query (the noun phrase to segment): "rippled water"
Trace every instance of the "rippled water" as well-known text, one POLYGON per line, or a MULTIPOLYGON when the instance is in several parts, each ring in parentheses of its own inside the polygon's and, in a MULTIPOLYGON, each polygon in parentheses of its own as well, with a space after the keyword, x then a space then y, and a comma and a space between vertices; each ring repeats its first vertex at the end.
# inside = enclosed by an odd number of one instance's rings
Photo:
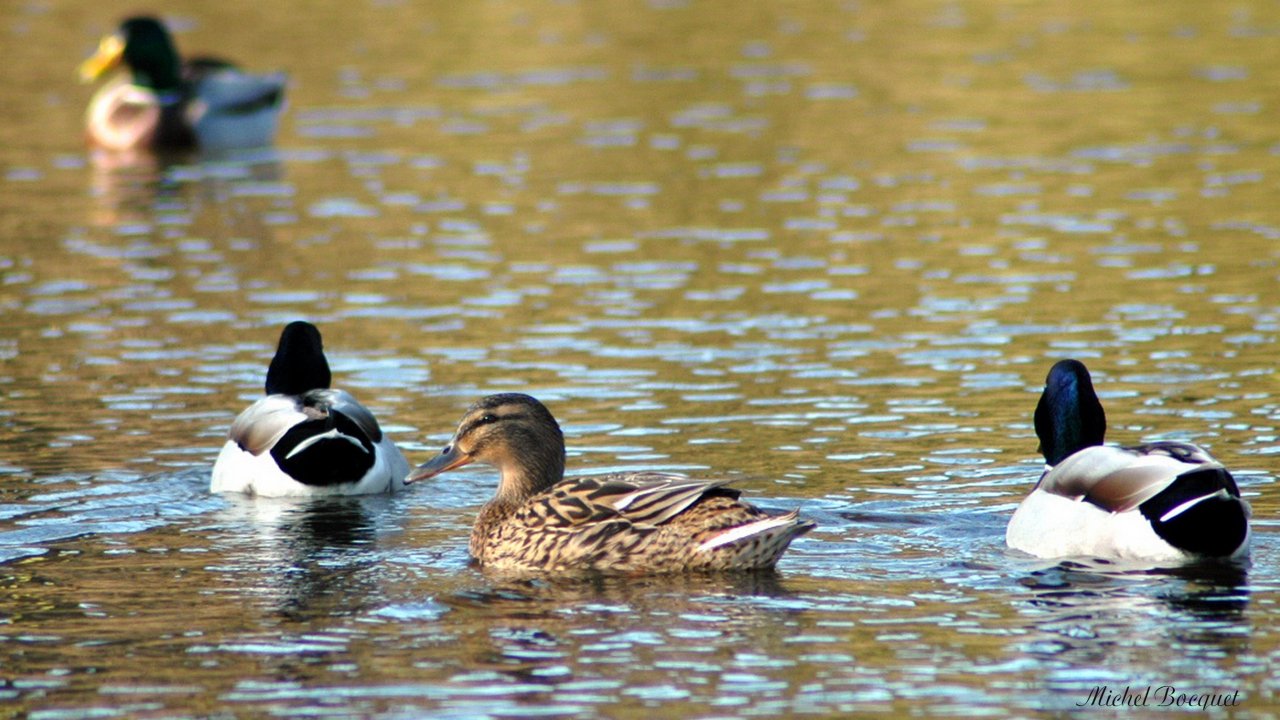
POLYGON ((299 1, 172 4, 180 45, 291 73, 290 104, 277 150, 172 164, 106 162, 83 151, 79 117, 90 90, 73 84, 73 67, 132 5, 43 0, 0 6, 10 71, 0 82, 0 299, 6 330, 0 338, 0 701, 33 718, 234 714, 375 717, 900 715, 1027 716, 1075 712, 1097 686, 1238 695, 1239 717, 1275 716, 1279 654, 1273 458, 1280 452, 1276 362, 1279 144, 1272 122, 1280 11, 1270 3, 1013 3, 372 2, 320 10, 299 1), (299 503, 207 495, 208 471, 233 416, 257 395, 280 325, 303 316, 322 327, 336 379, 372 407, 412 460, 438 450, 467 403, 488 391, 525 390, 543 398, 564 424, 575 473, 637 467, 727 476, 768 509, 798 508, 821 527, 795 544, 776 575, 580 581, 490 577, 467 565, 467 528, 494 485, 485 469, 466 470, 398 496, 299 503), (1250 565, 1166 570, 1036 562, 1003 548, 1003 525, 1040 470, 1030 415, 1049 364, 1067 355, 1090 363, 1118 441, 1172 437, 1204 443, 1231 467, 1254 506, 1255 550, 1250 565))

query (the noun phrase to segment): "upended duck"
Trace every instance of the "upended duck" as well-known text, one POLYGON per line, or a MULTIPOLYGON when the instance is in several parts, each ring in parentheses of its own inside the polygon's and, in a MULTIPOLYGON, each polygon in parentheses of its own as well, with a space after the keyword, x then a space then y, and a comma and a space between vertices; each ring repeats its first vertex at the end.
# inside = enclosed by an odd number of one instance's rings
POLYGON ((226 61, 212 58, 194 58, 183 63, 164 24, 152 17, 140 16, 126 19, 116 32, 103 38, 95 55, 82 63, 79 69, 82 80, 90 83, 123 64, 128 70, 100 88, 91 100, 86 115, 87 136, 91 144, 109 150, 179 151, 200 148, 206 150, 264 147, 272 143, 284 102, 285 76, 281 73, 257 75, 245 73, 226 61))
POLYGON ((410 467, 398 448, 382 431, 372 413, 347 392, 330 388, 331 375, 317 327, 299 320, 286 325, 266 375, 265 396, 245 410, 233 421, 228 438, 213 467, 211 492, 240 492, 268 496, 348 495, 393 492, 402 488, 410 467))
POLYGON ((1180 561, 1241 556, 1248 553, 1250 508, 1227 469, 1199 445, 1162 440, 1131 447, 1105 446, 1106 418, 1085 365, 1072 359, 1057 362, 1050 371, 1033 420, 1048 467, 1030 495, 1020 504, 1009 523, 1005 539, 1010 547, 1045 558, 1074 556, 1143 561, 1180 561))
POLYGON ((772 516, 740 500, 738 491, 725 487, 729 480, 701 481, 667 473, 641 472, 564 479, 565 445, 559 425, 543 403, 525 394, 507 393, 484 397, 467 410, 450 442, 440 454, 411 473, 406 482, 417 482, 476 461, 496 467, 501 475, 495 497, 481 509, 470 536, 470 553, 480 566, 507 571, 586 571, 633 574, 702 570, 747 570, 772 568, 792 541, 815 527, 814 523, 800 519, 797 511, 772 516))

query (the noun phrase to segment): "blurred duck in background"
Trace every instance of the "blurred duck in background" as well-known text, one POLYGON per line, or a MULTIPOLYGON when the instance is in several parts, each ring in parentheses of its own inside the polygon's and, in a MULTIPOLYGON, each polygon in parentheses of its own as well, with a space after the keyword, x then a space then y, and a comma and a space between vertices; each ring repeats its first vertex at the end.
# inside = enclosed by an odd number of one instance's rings
POLYGON ((88 141, 94 146, 113 151, 142 150, 156 151, 215 150, 263 147, 272 144, 284 102, 285 77, 283 73, 256 75, 245 73, 226 61, 205 57, 181 61, 166 26, 153 17, 139 16, 126 19, 116 32, 103 38, 95 54, 79 66, 81 80, 92 83, 122 65, 126 69, 102 86, 92 98, 86 116, 88 141))

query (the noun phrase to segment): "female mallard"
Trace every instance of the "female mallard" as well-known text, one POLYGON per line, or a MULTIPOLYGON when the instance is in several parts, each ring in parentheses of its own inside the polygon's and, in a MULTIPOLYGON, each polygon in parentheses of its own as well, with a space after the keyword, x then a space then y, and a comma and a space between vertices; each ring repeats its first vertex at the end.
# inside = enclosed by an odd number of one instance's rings
POLYGON ((166 150, 248 148, 270 145, 283 104, 285 79, 283 74, 250 75, 221 60, 202 58, 181 62, 167 29, 152 17, 132 17, 123 22, 117 32, 102 39, 96 54, 80 65, 80 78, 89 83, 123 63, 130 71, 103 86, 92 98, 86 115, 87 135, 93 145, 116 151, 139 149, 166 150))
POLYGON ((266 376, 266 394, 237 417, 212 471, 211 492, 242 492, 268 496, 302 496, 394 492, 402 487, 410 466, 390 438, 384 435, 372 413, 345 391, 330 388, 331 374, 323 352, 320 332, 310 323, 298 321, 285 326, 266 376))
POLYGON ((481 509, 470 536, 470 553, 480 565, 501 570, 600 571, 614 573, 645 573, 693 570, 744 570, 772 568, 793 539, 812 529, 815 524, 798 518, 796 510, 776 517, 738 500, 739 492, 725 487, 727 480, 699 481, 672 474, 644 472, 564 479, 565 445, 559 425, 544 405, 528 395, 509 393, 482 398, 465 413, 452 439, 440 455, 415 470, 405 482, 422 480, 475 461, 494 465, 501 474, 496 496, 481 509))
POLYGON ((1162 440, 1133 447, 1103 446, 1106 418, 1086 367, 1077 360, 1063 360, 1052 366, 1033 419, 1048 467, 1031 494, 1021 503, 1008 525, 1006 539, 1008 546, 1042 557, 1084 556, 1151 561, 1240 556, 1248 552, 1250 509, 1229 472, 1204 449, 1189 443, 1162 440))

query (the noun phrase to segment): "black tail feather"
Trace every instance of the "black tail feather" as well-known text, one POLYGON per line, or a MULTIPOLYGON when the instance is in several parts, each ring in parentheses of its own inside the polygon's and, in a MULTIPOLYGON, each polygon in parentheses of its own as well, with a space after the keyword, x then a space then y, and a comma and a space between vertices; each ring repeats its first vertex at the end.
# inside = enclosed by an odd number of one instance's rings
POLYGON ((1207 467, 1182 474, 1167 488, 1141 504, 1139 508, 1159 536, 1175 547, 1193 554, 1215 557, 1225 557, 1234 554, 1248 537, 1248 510, 1230 473, 1219 467, 1207 467), (1194 504, 1169 516, 1185 504, 1198 500, 1194 504))
POLYGON ((341 413, 331 410, 328 416, 300 423, 290 428, 270 450, 277 464, 287 474, 305 485, 327 486, 359 481, 375 463, 374 446, 357 424, 341 413), (338 438, 319 440, 291 457, 290 456, 302 442, 335 429, 360 444, 355 444, 348 439, 338 438))

